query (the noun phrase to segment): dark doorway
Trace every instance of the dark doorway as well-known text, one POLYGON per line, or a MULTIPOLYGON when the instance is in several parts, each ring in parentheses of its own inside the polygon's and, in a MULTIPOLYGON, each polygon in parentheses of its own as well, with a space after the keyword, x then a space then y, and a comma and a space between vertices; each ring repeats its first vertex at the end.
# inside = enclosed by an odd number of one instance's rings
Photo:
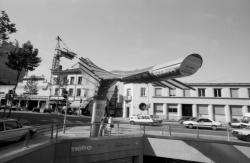
POLYGON ((146 163, 153 163, 151 162, 160 163, 198 163, 198 162, 183 160, 174 159, 170 158, 157 157, 153 156, 144 155, 143 158, 143 162, 146 163))
POLYGON ((126 107, 126 117, 129 117, 130 113, 130 107, 126 107))
POLYGON ((33 110, 33 108, 37 107, 38 101, 34 100, 30 100, 28 103, 28 110, 33 110))
POLYGON ((192 116, 192 104, 182 104, 182 116, 192 116))

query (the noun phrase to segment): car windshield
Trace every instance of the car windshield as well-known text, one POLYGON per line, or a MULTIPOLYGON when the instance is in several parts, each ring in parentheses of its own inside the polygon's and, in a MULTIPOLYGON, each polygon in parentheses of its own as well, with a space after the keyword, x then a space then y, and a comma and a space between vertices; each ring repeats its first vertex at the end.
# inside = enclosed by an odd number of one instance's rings
POLYGON ((247 126, 246 129, 250 129, 250 126, 247 126))
POLYGON ((240 122, 239 119, 232 119, 232 122, 240 122))
POLYGON ((192 121, 195 121, 199 118, 194 117, 189 119, 192 121))
POLYGON ((250 121, 250 117, 244 116, 242 120, 243 122, 248 123, 250 121))

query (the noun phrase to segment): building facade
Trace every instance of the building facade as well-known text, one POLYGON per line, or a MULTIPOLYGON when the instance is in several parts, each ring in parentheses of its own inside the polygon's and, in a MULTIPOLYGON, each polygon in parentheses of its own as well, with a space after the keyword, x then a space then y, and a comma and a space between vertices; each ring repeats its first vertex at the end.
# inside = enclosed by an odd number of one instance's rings
MULTIPOLYGON (((98 88, 99 81, 88 74, 83 72, 80 68, 71 68, 73 69, 68 69, 60 71, 60 73, 54 72, 52 75, 50 91, 50 101, 54 101, 55 105, 58 101, 63 101, 63 94, 62 96, 63 89, 66 89, 68 93, 68 99, 70 104, 69 107, 75 110, 80 108, 84 108, 87 106, 94 96, 98 88)), ((53 105, 53 108, 57 106, 53 105)))
POLYGON ((220 121, 224 123, 231 121, 234 118, 240 119, 245 113, 250 112, 250 83, 188 83, 188 85, 194 88, 194 90, 190 89, 183 90, 177 88, 173 89, 160 87, 149 84, 126 84, 124 87, 124 95, 125 97, 123 111, 123 117, 128 117, 135 114, 146 114, 159 115, 161 118, 169 120, 177 120, 183 116, 204 117, 210 118, 212 120, 220 121), (139 109, 139 104, 144 103, 148 105, 148 109, 144 110, 139 109))
MULTIPOLYGON (((25 110, 32 110, 35 108, 44 108, 49 95, 48 83, 44 76, 34 76, 36 75, 28 76, 26 75, 23 79, 23 80, 18 83, 16 90, 16 97, 15 95, 13 106, 20 109, 25 110), (34 85, 30 87, 35 87, 36 91, 31 93, 28 87, 26 90, 27 84, 29 81, 33 81, 34 85)), ((9 90, 12 90, 14 87, 14 85, 0 85, 0 105, 5 106, 7 101, 5 97, 9 90)))
MULTIPOLYGON (((63 96, 62 95, 63 89, 66 89, 68 93, 68 99, 70 104, 69 107, 73 110, 77 110, 82 109, 79 111, 86 115, 85 112, 89 115, 92 115, 92 106, 93 98, 96 94, 98 90, 99 86, 100 79, 94 74, 85 69, 81 65, 81 63, 78 63, 72 67, 72 69, 61 70, 52 72, 52 77, 51 82, 52 84, 50 88, 50 101, 55 101, 51 103, 56 103, 63 100, 63 96)), ((109 90, 107 96, 107 103, 106 112, 113 116, 122 116, 122 108, 123 98, 122 89, 123 83, 118 82, 112 86, 109 90)), ((51 106, 55 108, 55 105, 51 106)))

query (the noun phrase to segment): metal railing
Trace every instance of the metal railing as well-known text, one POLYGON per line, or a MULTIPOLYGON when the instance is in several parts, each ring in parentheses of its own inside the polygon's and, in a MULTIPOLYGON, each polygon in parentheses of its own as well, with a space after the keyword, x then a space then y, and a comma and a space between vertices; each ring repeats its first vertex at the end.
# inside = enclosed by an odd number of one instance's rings
MULTIPOLYGON (((227 125, 222 126, 216 130, 208 129, 204 127, 198 126, 191 129, 184 127, 184 125, 176 124, 178 123, 162 124, 157 126, 153 126, 144 124, 136 125, 131 125, 126 122, 114 122, 114 128, 106 127, 110 124, 104 124, 106 125, 103 131, 103 136, 110 136, 131 135, 139 134, 145 136, 151 136, 149 135, 160 136, 170 137, 187 138, 212 140, 233 141, 237 141, 237 138, 233 136, 231 132, 234 129, 227 125)), ((37 126, 37 132, 34 137, 42 137, 46 136, 48 138, 56 141, 61 138, 70 137, 90 137, 90 133, 92 124, 90 123, 70 124, 66 124, 65 129, 65 134, 63 131, 63 124, 56 123, 58 124, 44 125, 37 126)), ((30 134, 27 134, 24 141, 24 147, 29 147, 31 137, 30 134)))

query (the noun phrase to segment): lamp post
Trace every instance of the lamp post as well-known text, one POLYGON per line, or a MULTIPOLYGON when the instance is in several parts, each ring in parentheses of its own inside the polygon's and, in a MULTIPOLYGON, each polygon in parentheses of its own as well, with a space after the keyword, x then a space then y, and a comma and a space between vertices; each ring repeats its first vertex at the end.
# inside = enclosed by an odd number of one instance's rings
POLYGON ((63 128, 63 133, 65 133, 66 125, 66 119, 68 107, 68 93, 66 89, 63 89, 62 93, 64 100, 66 103, 65 111, 64 115, 63 128))

